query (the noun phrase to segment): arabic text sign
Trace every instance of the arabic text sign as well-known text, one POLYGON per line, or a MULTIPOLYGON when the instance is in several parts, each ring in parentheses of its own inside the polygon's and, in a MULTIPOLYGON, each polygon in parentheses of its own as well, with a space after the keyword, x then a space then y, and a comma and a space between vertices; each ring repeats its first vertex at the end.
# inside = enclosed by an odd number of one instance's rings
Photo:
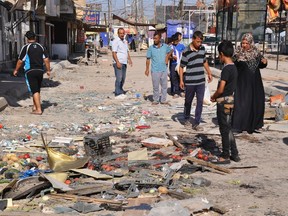
POLYGON ((83 22, 89 24, 99 25, 100 16, 100 12, 99 11, 91 10, 84 10, 83 22))

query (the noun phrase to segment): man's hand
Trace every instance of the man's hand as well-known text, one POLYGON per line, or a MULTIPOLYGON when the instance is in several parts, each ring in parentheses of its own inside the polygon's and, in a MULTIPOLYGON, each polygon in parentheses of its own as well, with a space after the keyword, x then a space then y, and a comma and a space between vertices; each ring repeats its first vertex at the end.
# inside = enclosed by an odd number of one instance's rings
POLYGON ((148 78, 149 74, 149 70, 147 68, 145 71, 145 74, 148 78))
POLYGON ((128 59, 128 63, 132 68, 133 64, 131 59, 128 59))
POLYGON ((13 76, 15 76, 16 77, 18 73, 18 71, 16 70, 13 71, 13 76))
POLYGON ((47 72, 46 72, 48 77, 50 77, 51 73, 50 69, 49 71, 48 69, 47 72))
POLYGON ((208 74, 208 83, 211 83, 213 79, 213 78, 212 74, 208 74))
POLYGON ((183 81, 180 81, 179 85, 182 90, 184 90, 184 88, 185 86, 183 81))
POLYGON ((212 96, 210 99, 211 102, 216 102, 216 99, 212 96))
POLYGON ((119 62, 117 62, 116 65, 118 69, 121 69, 122 68, 122 64, 119 62))

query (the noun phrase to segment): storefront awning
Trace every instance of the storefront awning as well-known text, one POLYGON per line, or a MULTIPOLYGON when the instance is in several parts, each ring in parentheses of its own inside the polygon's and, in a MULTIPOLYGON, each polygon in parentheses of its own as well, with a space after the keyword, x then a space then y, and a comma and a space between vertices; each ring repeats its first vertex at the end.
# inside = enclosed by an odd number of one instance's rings
POLYGON ((27 0, 18 0, 13 6, 10 10, 10 12, 13 12, 15 10, 23 10, 23 6, 25 5, 26 1, 27 0))
POLYGON ((107 32, 108 26, 104 25, 92 25, 84 23, 82 23, 83 27, 86 33, 87 32, 95 32, 93 33, 102 32, 107 32))
POLYGON ((151 26, 155 27, 156 25, 157 24, 152 24, 140 23, 132 22, 122 18, 114 14, 113 13, 112 19, 116 19, 121 21, 130 25, 137 26, 151 26))

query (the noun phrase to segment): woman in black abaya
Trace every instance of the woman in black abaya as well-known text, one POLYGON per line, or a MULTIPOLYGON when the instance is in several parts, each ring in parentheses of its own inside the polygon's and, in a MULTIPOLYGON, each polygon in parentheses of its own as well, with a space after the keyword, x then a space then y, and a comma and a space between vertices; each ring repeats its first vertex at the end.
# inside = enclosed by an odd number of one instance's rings
POLYGON ((242 36, 241 45, 235 51, 235 64, 238 70, 238 76, 237 87, 235 93, 234 109, 233 120, 232 124, 233 128, 240 132, 245 131, 249 133, 257 132, 265 124, 263 123, 265 104, 265 96, 263 84, 260 72, 260 68, 265 68, 267 65, 267 61, 260 52, 255 46, 253 37, 251 33, 247 33, 242 36))

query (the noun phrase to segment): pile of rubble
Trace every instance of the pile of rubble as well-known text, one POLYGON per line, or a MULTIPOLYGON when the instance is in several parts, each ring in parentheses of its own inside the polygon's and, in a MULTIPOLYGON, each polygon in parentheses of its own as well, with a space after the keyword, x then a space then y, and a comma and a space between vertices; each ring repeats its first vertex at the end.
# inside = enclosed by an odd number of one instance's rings
POLYGON ((2 152, 1 169, 1 184, 7 183, 1 193, 1 210, 7 212, 22 211, 60 214, 61 213, 86 213, 100 211, 116 213, 120 211, 130 212, 145 211, 148 215, 165 214, 174 215, 178 214, 185 215, 205 211, 214 211, 224 214, 226 210, 215 206, 205 198, 205 188, 211 184, 211 180, 192 176, 196 172, 212 172, 222 174, 229 174, 232 170, 210 163, 220 152, 214 141, 200 137, 177 137, 167 133, 165 137, 150 136, 145 138, 134 136, 128 133, 107 133, 91 134, 76 138, 62 137, 55 137, 48 144, 45 139, 45 135, 41 134, 42 139, 34 142, 28 136, 21 141, 25 142, 26 152, 18 148, 13 149, 12 153, 2 152))

